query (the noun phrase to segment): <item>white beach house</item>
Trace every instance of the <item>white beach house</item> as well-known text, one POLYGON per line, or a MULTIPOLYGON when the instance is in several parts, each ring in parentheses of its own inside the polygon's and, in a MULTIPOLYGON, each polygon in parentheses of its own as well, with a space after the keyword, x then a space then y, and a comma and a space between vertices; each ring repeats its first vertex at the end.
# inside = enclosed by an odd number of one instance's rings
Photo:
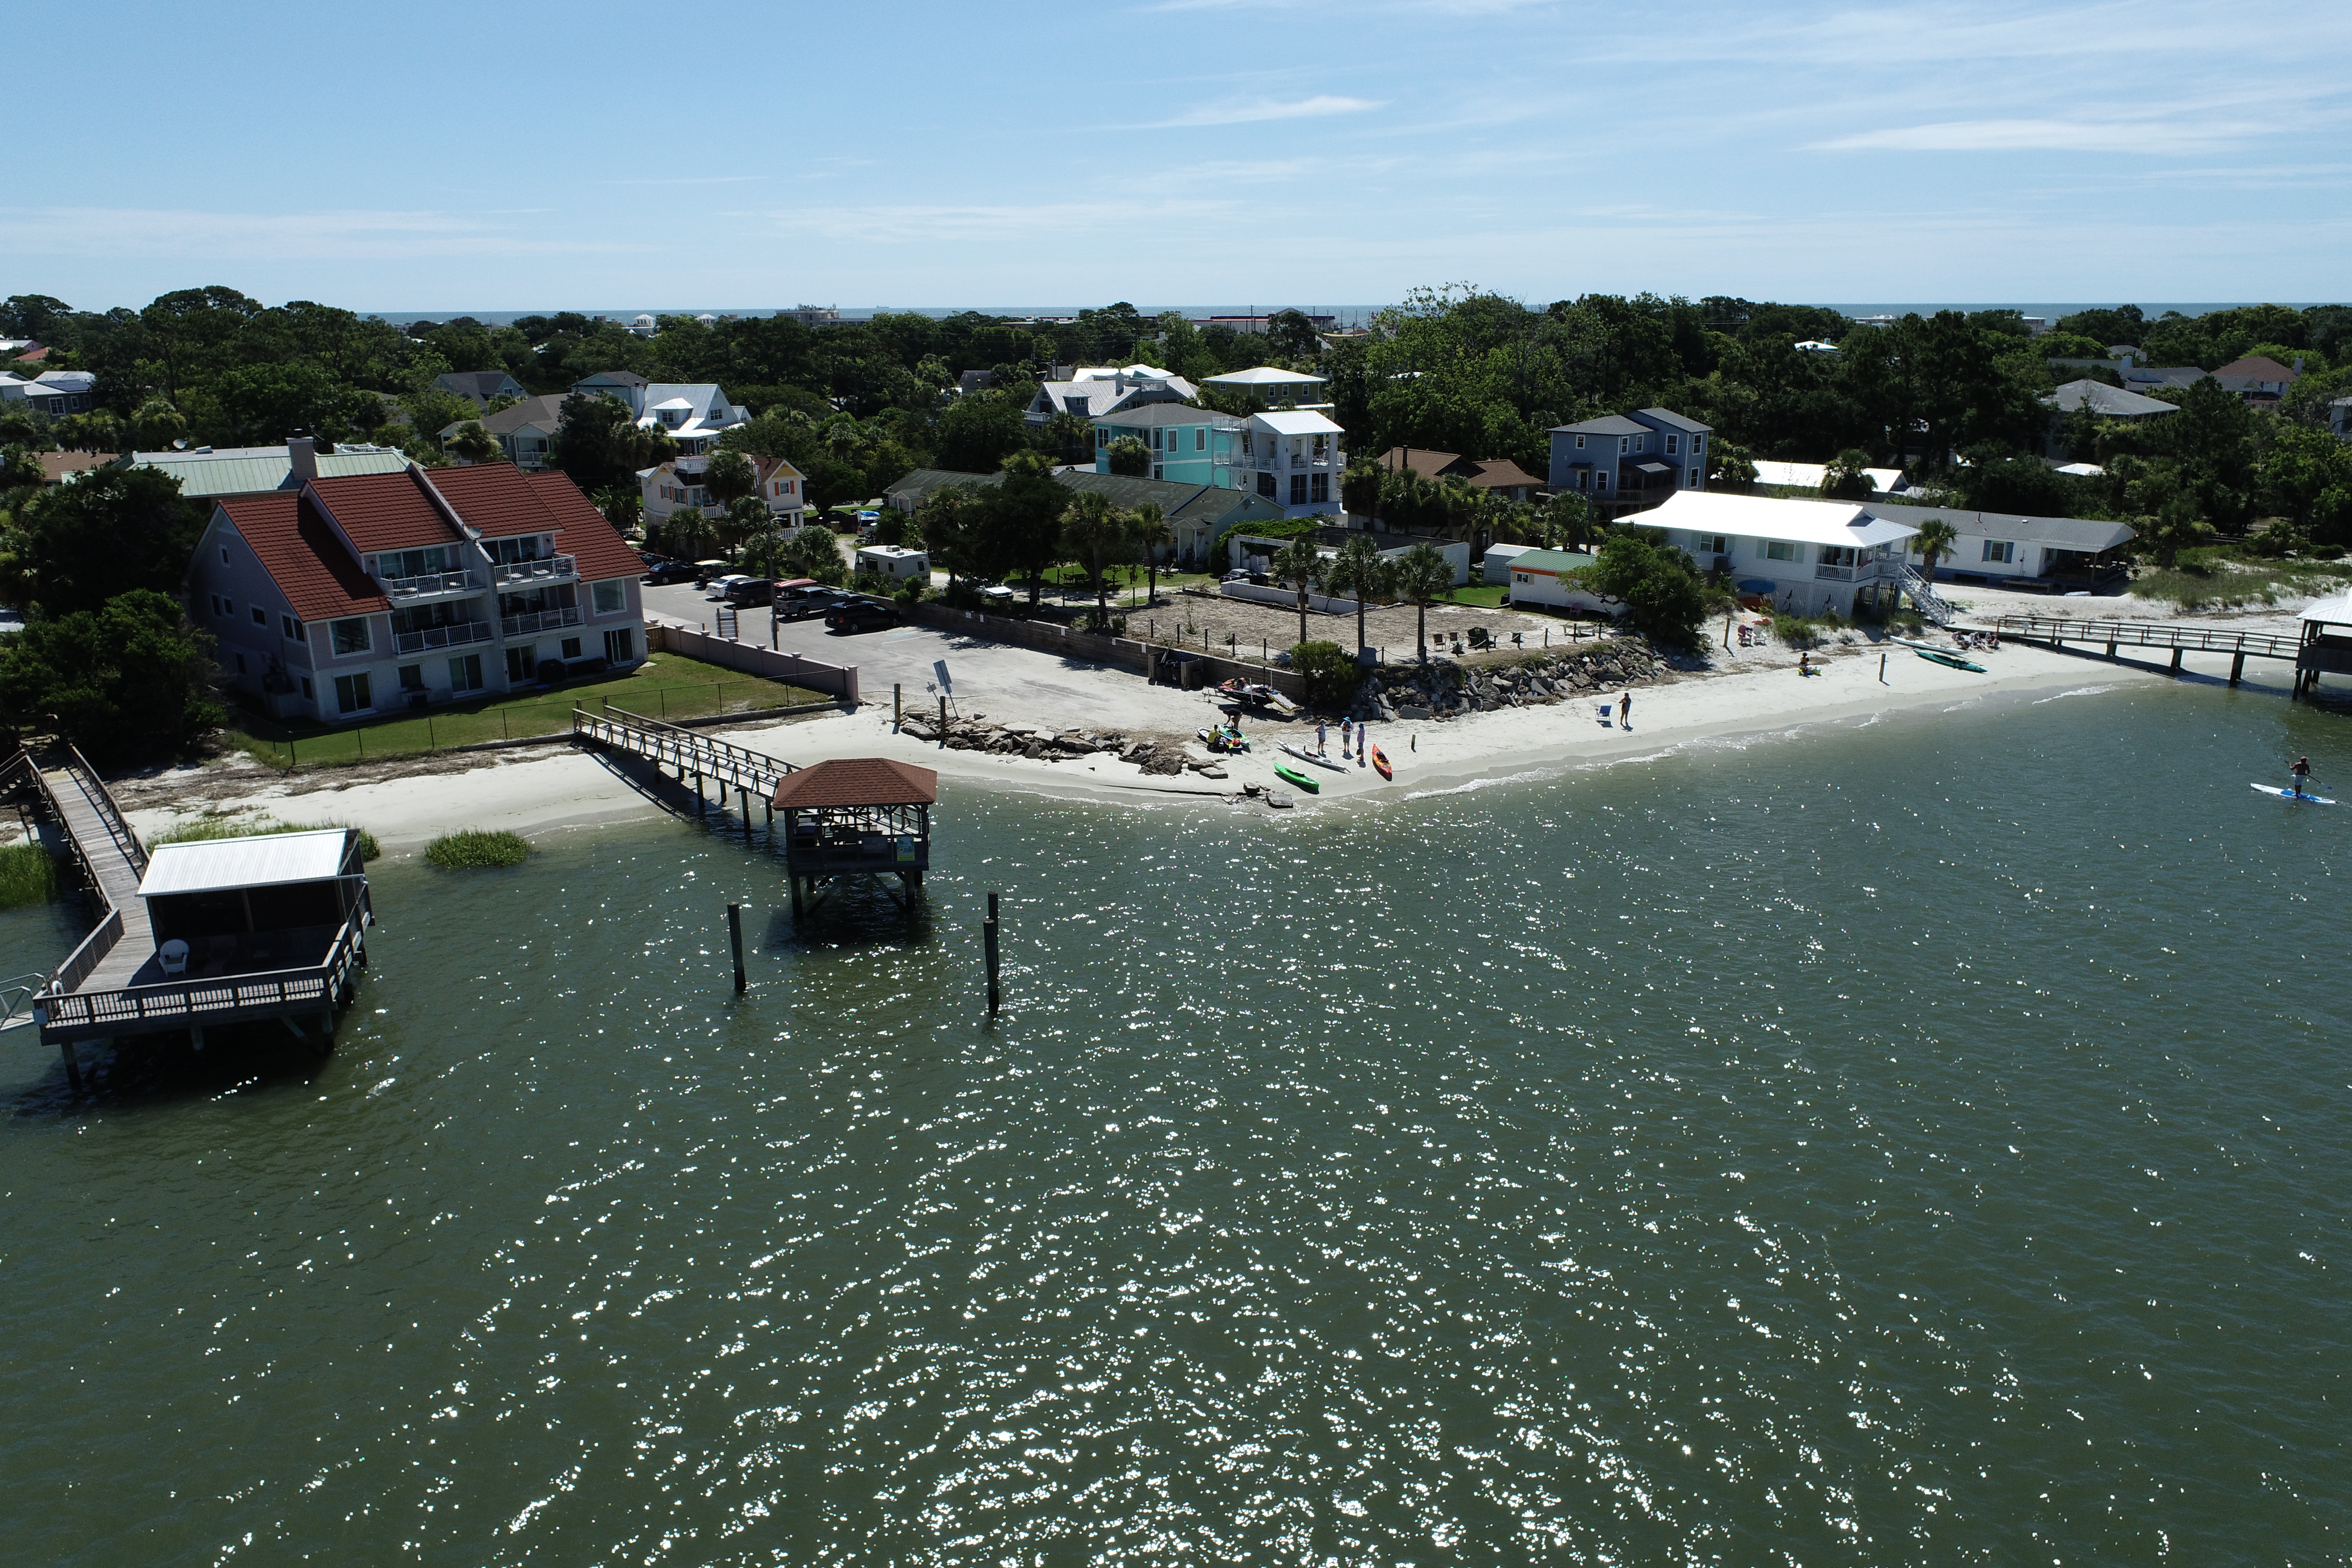
POLYGON ((1917 527, 1875 514, 1865 505, 1854 502, 1768 499, 1703 490, 1681 490, 1639 516, 1640 526, 1664 531, 1665 542, 1684 550, 1701 571, 1727 573, 1742 597, 1768 602, 1785 613, 1810 616, 1833 611, 1843 616, 1893 608, 1908 571, 1904 553, 1917 527))

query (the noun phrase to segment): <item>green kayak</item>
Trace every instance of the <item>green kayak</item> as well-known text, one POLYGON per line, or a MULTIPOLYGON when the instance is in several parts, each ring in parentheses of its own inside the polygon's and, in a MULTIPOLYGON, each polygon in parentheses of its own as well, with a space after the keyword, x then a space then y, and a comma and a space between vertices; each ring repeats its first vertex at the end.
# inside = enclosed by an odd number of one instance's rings
POLYGON ((1276 776, 1309 793, 1319 793, 1319 784, 1317 779, 1286 763, 1277 763, 1273 766, 1276 776))
POLYGON ((1930 647, 1922 647, 1915 646, 1915 651, 1922 658, 1953 668, 1978 673, 1987 673, 1985 667, 1964 658, 1958 654, 1930 647))

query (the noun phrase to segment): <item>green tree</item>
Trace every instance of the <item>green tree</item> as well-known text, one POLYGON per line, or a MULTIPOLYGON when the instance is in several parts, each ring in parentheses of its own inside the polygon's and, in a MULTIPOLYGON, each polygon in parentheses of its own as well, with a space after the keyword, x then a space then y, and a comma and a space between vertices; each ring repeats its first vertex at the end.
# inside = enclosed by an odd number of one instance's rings
POLYGON ((1867 501, 1874 492, 1875 482, 1866 470, 1870 466, 1868 455, 1858 448, 1849 447, 1840 453, 1826 468, 1819 489, 1824 499, 1867 501))
POLYGON ((1276 581, 1290 585, 1296 590, 1301 647, 1308 643, 1307 621, 1310 592, 1322 581, 1325 562, 1312 537, 1299 537, 1289 542, 1276 552, 1270 563, 1270 574, 1276 581))
POLYGON ((1593 566, 1584 569, 1585 579, 1596 593, 1623 602, 1627 625, 1664 645, 1685 648, 1696 646, 1699 627, 1706 616, 1706 599, 1699 575, 1682 550, 1654 542, 1640 530, 1618 530, 1602 543, 1593 566))
POLYGON ((98 608, 34 617, 20 633, 0 639, 0 712, 17 729, 49 725, 98 760, 179 752, 225 721, 226 713, 211 695, 211 638, 189 624, 176 601, 154 589, 140 588, 115 595, 98 608))
POLYGON ((585 492, 635 482, 635 474, 676 456, 676 443, 665 431, 638 427, 625 405, 602 395, 574 394, 566 397, 560 406, 554 461, 585 492))
POLYGON ((1438 598, 1450 596, 1455 585, 1454 567, 1435 547, 1423 540, 1409 547, 1392 563, 1394 584, 1400 595, 1417 607, 1417 656, 1426 661, 1426 613, 1429 604, 1438 598))
POLYGON ((1042 453, 1020 452, 1006 459, 1003 480, 986 489, 981 497, 982 521, 979 531, 983 554, 994 570, 1026 574, 1029 582, 1031 608, 1037 608, 1042 591, 1044 572, 1055 559, 1061 538, 1061 518, 1069 502, 1069 490, 1050 477, 1052 464, 1042 453))
POLYGON ((1112 441, 1107 449, 1108 464, 1111 474, 1135 478, 1148 477, 1151 468, 1151 456, 1150 450, 1141 440, 1130 436, 1123 436, 1112 441))
POLYGON ((1342 474, 1340 488, 1342 506, 1347 513, 1370 519, 1378 517, 1381 499, 1383 473, 1377 460, 1370 458, 1358 458, 1350 461, 1342 474))
POLYGON ((915 531, 934 562, 948 572, 951 587, 961 576, 975 570, 976 535, 982 510, 977 487, 957 484, 932 489, 919 503, 914 516, 915 531))
POLYGON ((1301 677, 1309 706, 1325 710, 1342 710, 1361 681, 1361 665, 1337 644, 1325 640, 1303 640, 1289 650, 1292 670, 1301 677))
POLYGON ((2158 568, 2172 569, 2183 551, 2209 543, 2214 531, 2203 517, 2193 493, 2183 489, 2173 494, 2154 517, 2141 519, 2136 527, 2136 545, 2152 555, 2158 568))
POLYGON ((1357 533, 1342 543, 1325 567, 1325 583, 1330 591, 1354 596, 1357 605, 1359 653, 1367 646, 1365 628, 1366 603, 1369 597, 1388 592, 1391 580, 1391 567, 1369 535, 1357 533))
POLYGON ((995 390, 961 396, 950 403, 935 422, 933 447, 937 466, 951 471, 988 474, 996 472, 1009 456, 1023 449, 1027 438, 1024 405, 995 390))
POLYGON ((184 437, 189 428, 187 418, 162 396, 151 396, 140 405, 131 416, 136 449, 152 451, 169 448, 173 441, 184 437))
POLYGON ((1542 517, 1543 538, 1546 547, 1580 552, 1601 529, 1588 498, 1579 492, 1557 491, 1546 504, 1542 517))
POLYGON ((2302 530, 2318 521, 2331 524, 2352 502, 2352 449, 2323 430, 2282 423, 2270 432, 2269 441, 2258 465, 2258 483, 2264 506, 2302 530))
POLYGON ((1949 521, 1941 518, 1931 518, 1923 522, 1909 547, 1922 555, 1923 564, 1921 574, 1923 582, 1932 585, 1937 562, 1951 552, 1958 541, 1957 531, 1949 521))
POLYGON ((1708 454, 1707 469, 1709 480, 1751 485, 1759 476, 1752 455, 1741 445, 1718 438, 1713 442, 1708 454))
POLYGON ((487 431, 478 421, 467 421, 444 445, 445 451, 451 457, 470 464, 485 464, 499 461, 503 458, 503 449, 498 438, 487 431))
POLYGON ((1095 621, 1099 625, 1107 620, 1106 574, 1108 567, 1125 554, 1133 542, 1128 515, 1112 505, 1108 496, 1097 491, 1081 491, 1071 498, 1062 515, 1062 551, 1065 556, 1077 561, 1087 571, 1089 588, 1096 600, 1095 621))
POLYGON ((1156 604, 1156 577, 1160 550, 1173 548, 1175 536, 1161 507, 1147 500, 1131 510, 1130 516, 1133 542, 1140 553, 1147 569, 1147 605, 1156 604))
POLYGON ((757 470, 748 459, 739 453, 722 449, 710 457, 706 463, 701 481, 714 501, 723 509, 731 510, 737 500, 753 498, 759 482, 757 470))
POLYGON ((777 519, 762 500, 756 496, 739 495, 729 502, 718 521, 717 529, 720 541, 732 555, 739 553, 746 544, 777 530, 777 519))
POLYGON ((1320 354, 1321 343, 1312 322, 1305 313, 1294 308, 1277 310, 1266 321, 1266 344, 1273 356, 1286 361, 1310 360, 1320 354))
POLYGON ((179 592, 207 512, 182 496, 178 479, 155 469, 110 468, 92 469, 73 483, 48 488, 21 509, 1 564, 0 601, 35 608, 53 618, 101 609, 109 600, 131 589, 148 588, 172 595, 179 592))
POLYGON ((590 500, 614 528, 625 535, 639 527, 643 514, 643 493, 639 486, 633 482, 626 485, 609 485, 591 493, 590 500))

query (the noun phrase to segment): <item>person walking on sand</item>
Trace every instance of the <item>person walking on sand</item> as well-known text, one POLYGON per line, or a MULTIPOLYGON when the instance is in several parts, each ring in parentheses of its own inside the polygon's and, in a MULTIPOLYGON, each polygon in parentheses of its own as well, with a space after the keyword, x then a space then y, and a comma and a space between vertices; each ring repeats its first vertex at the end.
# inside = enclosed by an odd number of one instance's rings
POLYGON ((2305 787, 2311 770, 2307 756, 2299 756, 2289 771, 2294 784, 2292 793, 2299 798, 2305 795, 2305 787))
POLYGON ((1621 729, 1630 731, 1630 716, 1632 705, 1632 697, 1629 689, 1622 695, 1619 705, 1619 724, 1621 729))

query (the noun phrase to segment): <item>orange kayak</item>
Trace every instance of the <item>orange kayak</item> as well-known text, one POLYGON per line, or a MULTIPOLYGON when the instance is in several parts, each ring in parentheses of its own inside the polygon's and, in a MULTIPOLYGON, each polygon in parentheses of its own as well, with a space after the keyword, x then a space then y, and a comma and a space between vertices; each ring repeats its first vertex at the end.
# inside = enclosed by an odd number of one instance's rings
POLYGON ((1371 748, 1370 756, 1373 767, 1386 780, 1393 780, 1393 769, 1382 748, 1376 744, 1371 748))

